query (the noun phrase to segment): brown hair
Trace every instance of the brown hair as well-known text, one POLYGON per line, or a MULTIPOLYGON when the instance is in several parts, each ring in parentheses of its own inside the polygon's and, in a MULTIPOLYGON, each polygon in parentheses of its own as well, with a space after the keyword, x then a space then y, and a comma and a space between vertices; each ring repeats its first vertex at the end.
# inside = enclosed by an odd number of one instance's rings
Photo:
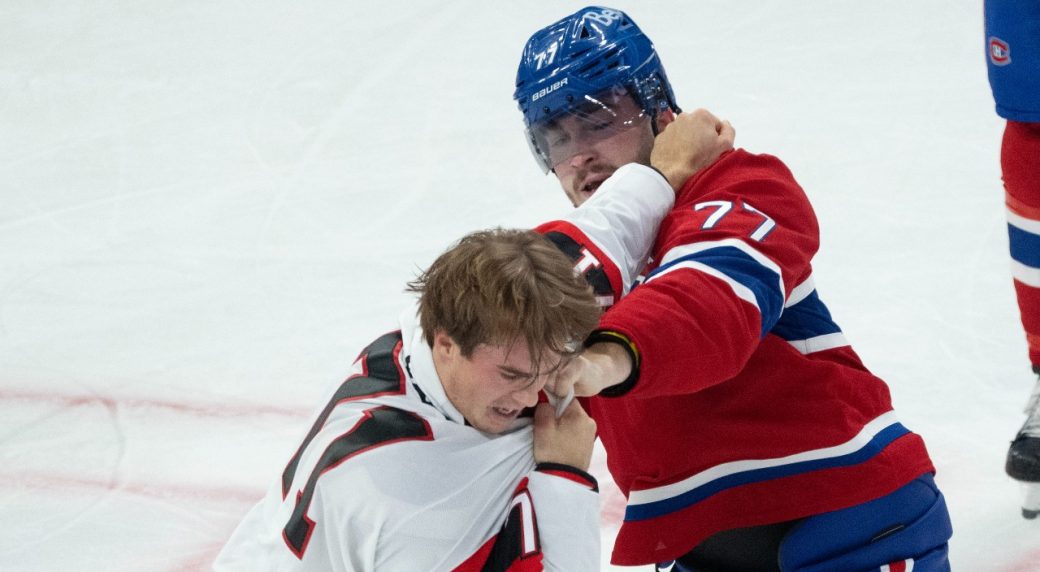
POLYGON ((506 346, 521 341, 525 342, 532 358, 532 371, 537 373, 547 350, 564 356, 578 353, 583 341, 597 324, 600 312, 591 287, 574 270, 572 262, 549 241, 534 231, 495 228, 469 234, 437 258, 427 270, 408 284, 407 291, 419 293, 419 319, 426 340, 432 348, 436 331, 442 330, 459 345, 463 356, 469 357, 479 343, 506 346))

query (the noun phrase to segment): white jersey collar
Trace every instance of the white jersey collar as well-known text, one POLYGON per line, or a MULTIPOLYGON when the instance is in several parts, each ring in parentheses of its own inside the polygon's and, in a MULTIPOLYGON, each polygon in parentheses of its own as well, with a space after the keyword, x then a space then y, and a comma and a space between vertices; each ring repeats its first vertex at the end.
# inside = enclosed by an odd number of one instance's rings
POLYGON ((423 393, 428 403, 437 409, 449 419, 457 423, 465 424, 465 418, 448 399, 442 383, 438 376, 434 365, 431 348, 423 337, 423 332, 418 322, 417 308, 413 307, 402 312, 399 321, 402 333, 404 360, 410 381, 423 393))

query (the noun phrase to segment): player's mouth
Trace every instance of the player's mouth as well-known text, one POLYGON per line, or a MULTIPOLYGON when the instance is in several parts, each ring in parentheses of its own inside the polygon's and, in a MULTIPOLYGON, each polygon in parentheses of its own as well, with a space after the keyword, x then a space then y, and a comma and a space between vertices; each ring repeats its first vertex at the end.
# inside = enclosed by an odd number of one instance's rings
POLYGON ((580 189, 581 193, 590 196, 600 187, 607 177, 602 177, 596 176, 585 180, 580 189))
POLYGON ((491 406, 491 410, 496 417, 509 421, 516 419, 522 410, 518 408, 507 408, 495 406, 491 406))

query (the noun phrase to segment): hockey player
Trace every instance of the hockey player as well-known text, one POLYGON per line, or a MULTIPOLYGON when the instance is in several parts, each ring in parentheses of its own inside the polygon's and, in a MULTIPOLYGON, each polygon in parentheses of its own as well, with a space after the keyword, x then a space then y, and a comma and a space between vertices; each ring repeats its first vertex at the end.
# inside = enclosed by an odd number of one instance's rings
MULTIPOLYGON (((812 207, 789 171, 777 158, 736 149, 696 175, 661 169, 678 191, 675 207, 662 221, 644 281, 606 312, 583 352, 554 382, 553 389, 585 395, 606 451, 609 470, 629 501, 611 560, 620 565, 657 563, 661 569, 782 571, 949 570, 947 543, 952 531, 944 500, 933 479, 934 468, 921 438, 904 427, 893 410, 887 385, 868 371, 843 336, 813 284, 811 260, 818 247, 818 227, 812 207)), ((533 34, 523 51, 514 95, 524 116, 529 144, 542 170, 553 172, 578 212, 596 199, 619 166, 631 162, 659 164, 694 127, 715 118, 703 111, 682 115, 653 45, 626 13, 603 7, 587 7, 533 34)), ((579 256, 587 240, 564 225, 549 224, 539 228, 574 258, 594 283, 611 270, 611 260, 579 256)))
MULTIPOLYGON (((1001 162, 1006 198, 1012 274, 1033 373, 1040 373, 1040 3, 1009 0, 987 0, 985 4, 986 43, 988 75, 999 115, 1007 120, 1002 143, 1001 162)), ((1027 419, 1009 447, 1005 471, 1014 479, 1027 483, 1027 498, 1022 511, 1023 516, 1031 519, 1040 514, 1040 375, 1025 408, 1027 419)))
POLYGON ((598 557, 598 499, 596 481, 586 472, 591 455, 595 426, 575 401, 556 419, 548 403, 535 409, 534 450, 530 423, 519 417, 522 410, 535 406, 547 378, 574 354, 573 340, 582 338, 594 326, 598 308, 588 286, 575 278, 568 260, 534 232, 502 230, 470 234, 441 256, 411 287, 420 294, 419 308, 402 313, 399 330, 381 336, 359 354, 350 377, 332 391, 300 446, 264 499, 247 514, 218 558, 215 570, 371 571, 420 570, 594 570, 598 557))
MULTIPOLYGON (((263 500, 246 515, 217 559, 216 570, 345 571, 447 571, 526 572, 545 569, 570 572, 599 571, 599 521, 595 479, 587 473, 596 427, 576 401, 558 403, 559 419, 548 404, 536 405, 533 425, 521 412, 535 406, 541 389, 578 351, 600 315, 599 305, 586 281, 576 275, 570 260, 537 232, 497 230, 472 234, 437 259, 409 288, 419 294, 418 308, 402 313, 399 330, 381 336, 360 354, 351 376, 331 392, 305 438, 263 500)), ((588 254, 613 262, 598 294, 612 301, 620 298, 648 255, 660 221, 674 203, 675 192, 658 171, 644 165, 628 165, 604 183, 598 198, 554 224, 589 244, 588 254)), ((657 165, 665 172, 693 172, 732 147, 732 135, 707 126, 666 162, 657 165)))

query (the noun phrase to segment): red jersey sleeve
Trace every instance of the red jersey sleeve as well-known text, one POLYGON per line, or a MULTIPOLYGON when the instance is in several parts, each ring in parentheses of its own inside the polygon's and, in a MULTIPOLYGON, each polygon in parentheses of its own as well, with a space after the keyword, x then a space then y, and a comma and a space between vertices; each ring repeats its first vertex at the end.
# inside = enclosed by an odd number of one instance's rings
POLYGON ((806 196, 782 161, 769 155, 755 155, 739 149, 726 154, 713 165, 689 180, 680 191, 674 209, 663 219, 653 250, 653 262, 644 282, 604 314, 599 328, 622 333, 635 343, 641 358, 639 381, 629 393, 644 397, 695 392, 736 376, 761 341, 777 321, 792 290, 811 275, 810 262, 818 247, 818 223, 806 196))

